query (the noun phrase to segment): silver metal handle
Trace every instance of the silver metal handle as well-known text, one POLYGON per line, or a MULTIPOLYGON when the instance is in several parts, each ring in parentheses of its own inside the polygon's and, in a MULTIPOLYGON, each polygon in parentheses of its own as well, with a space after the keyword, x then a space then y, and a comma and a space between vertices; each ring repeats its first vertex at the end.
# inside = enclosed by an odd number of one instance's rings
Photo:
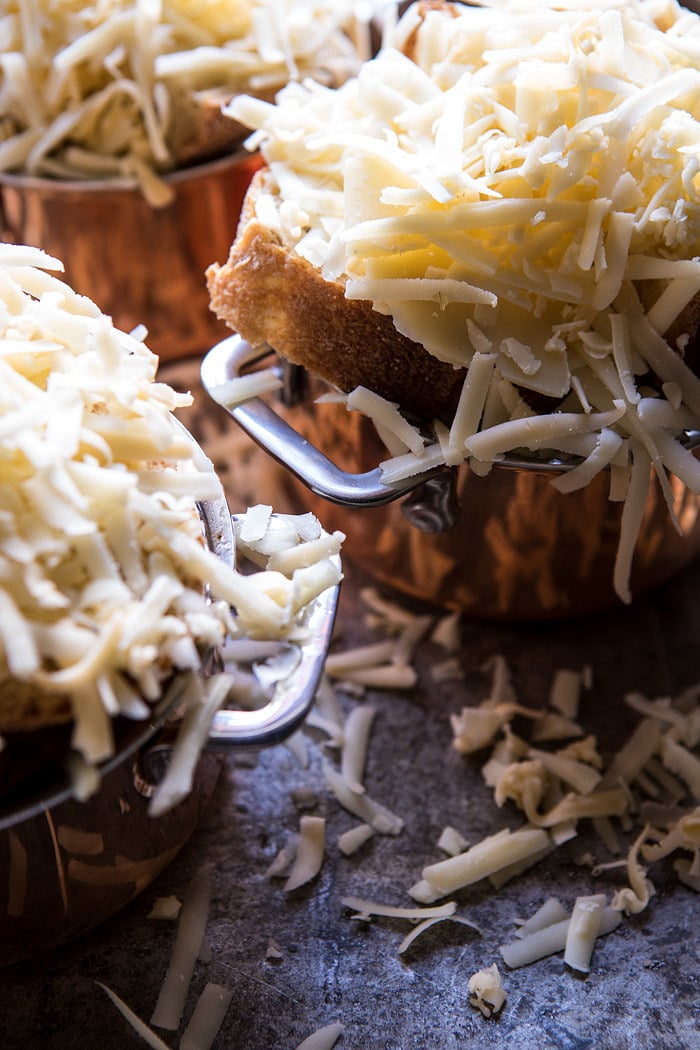
MULTIPOLYGON (((223 749, 263 747, 279 742, 293 733, 303 721, 312 703, 319 684, 332 633, 339 594, 339 584, 321 593, 310 605, 304 624, 309 636, 299 648, 299 661, 291 673, 277 684, 268 703, 260 709, 248 711, 223 709, 216 714, 212 723, 207 746, 210 749, 223 749)), ((199 506, 208 545, 229 567, 234 565, 234 547, 233 518, 229 514, 224 501, 204 501, 199 506)))
POLYGON ((312 491, 330 502, 346 506, 367 507, 385 505, 414 490, 428 480, 451 470, 442 465, 428 469, 420 474, 392 484, 384 483, 380 467, 364 473, 352 473, 341 470, 318 449, 304 438, 285 421, 261 398, 255 397, 231 407, 217 398, 217 389, 234 377, 240 376, 245 368, 270 352, 253 348, 235 334, 212 347, 202 361, 201 370, 202 383, 209 396, 226 410, 249 436, 300 479, 312 491))
MULTIPOLYGON (((268 348, 254 348, 235 334, 216 344, 204 357, 201 367, 202 383, 209 396, 226 410, 252 439, 306 484, 311 491, 333 503, 351 507, 370 507, 386 504, 415 491, 415 524, 423 529, 424 503, 419 488, 434 479, 438 490, 438 502, 446 503, 450 497, 450 479, 453 469, 442 465, 434 466, 415 476, 390 484, 383 481, 380 467, 364 473, 351 473, 342 470, 296 431, 258 396, 232 406, 219 399, 216 389, 273 351, 268 348)), ((508 453, 498 463, 499 468, 555 473, 567 472, 581 462, 578 456, 553 456, 546 458, 508 453)), ((689 449, 700 447, 700 428, 684 431, 681 441, 689 449)), ((428 532, 450 527, 449 512, 438 523, 436 515, 429 516, 428 532)), ((413 511, 408 510, 407 515, 413 521, 413 511)))
MULTIPOLYGON (((339 593, 339 584, 323 592, 312 604, 305 625, 308 630, 308 640, 300 646, 299 661, 289 675, 277 683, 269 700, 264 706, 254 710, 221 709, 214 716, 204 750, 211 752, 223 752, 262 749, 282 742, 290 737, 303 723, 312 705, 321 679, 333 629, 339 593)), ((167 727, 141 750, 139 757, 140 774, 144 782, 138 787, 142 793, 150 795, 165 773, 174 745, 176 730, 170 731, 167 727)))
POLYGON ((209 735, 207 749, 263 748, 285 740, 302 724, 312 704, 319 685, 332 634, 339 593, 339 584, 326 590, 313 602, 306 623, 309 634, 308 640, 301 645, 299 661, 291 673, 276 685, 270 700, 265 706, 257 710, 249 711, 222 709, 215 715, 209 735))

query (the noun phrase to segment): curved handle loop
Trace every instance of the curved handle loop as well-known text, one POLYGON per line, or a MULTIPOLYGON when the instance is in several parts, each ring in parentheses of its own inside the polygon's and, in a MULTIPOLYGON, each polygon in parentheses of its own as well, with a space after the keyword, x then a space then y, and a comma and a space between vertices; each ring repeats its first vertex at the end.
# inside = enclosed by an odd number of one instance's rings
POLYGON ((230 379, 240 376, 243 370, 271 351, 253 348, 238 336, 234 335, 225 339, 210 349, 202 361, 201 374, 203 386, 211 398, 225 409, 252 439, 294 474, 313 492, 330 502, 346 506, 369 507, 387 504, 412 491, 430 479, 451 469, 442 464, 428 468, 420 474, 389 484, 383 481, 380 467, 364 473, 352 473, 342 470, 303 437, 258 396, 232 406, 224 401, 219 391, 230 379))
MULTIPOLYGON (((343 471, 296 431, 258 396, 235 405, 227 404, 217 389, 241 374, 244 369, 273 351, 268 348, 254 348, 234 334, 212 347, 204 357, 201 367, 202 383, 209 396, 229 413, 251 438, 302 481, 311 491, 332 503, 353 507, 369 507, 387 504, 419 488, 436 477, 442 481, 451 468, 441 464, 433 465, 421 473, 390 484, 383 481, 380 467, 364 473, 352 473, 343 471)), ((497 463, 498 468, 554 473, 566 472, 582 461, 579 456, 557 456, 547 459, 538 456, 508 452, 497 463)), ((684 432, 681 439, 683 445, 690 450, 700 447, 700 429, 691 429, 684 432)))
MULTIPOLYGON (((276 685, 270 700, 264 707, 251 711, 221 709, 214 717, 207 746, 212 749, 228 749, 242 747, 263 747, 280 741, 292 734, 304 719, 312 703, 319 684, 333 629, 340 586, 336 584, 319 595, 310 605, 304 625, 309 636, 300 646, 299 661, 291 673, 276 685)), ((234 562, 234 545, 233 520, 223 500, 200 502, 199 508, 208 545, 230 567, 234 562)))
POLYGON ((270 701, 259 710, 247 711, 221 709, 215 716, 210 730, 207 749, 226 750, 244 748, 263 748, 285 740, 302 724, 312 704, 319 685, 333 629, 339 593, 339 584, 321 593, 312 605, 306 622, 309 638, 300 646, 300 658, 293 671, 276 685, 270 701))

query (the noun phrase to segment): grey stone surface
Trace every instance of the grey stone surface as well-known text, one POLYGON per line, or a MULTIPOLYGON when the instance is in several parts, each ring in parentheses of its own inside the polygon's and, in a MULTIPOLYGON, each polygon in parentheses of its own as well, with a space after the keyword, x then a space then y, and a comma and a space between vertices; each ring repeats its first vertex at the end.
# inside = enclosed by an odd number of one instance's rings
MULTIPOLYGON (((596 878, 575 860, 589 848, 598 860, 608 859, 599 841, 586 832, 498 892, 480 887, 456 895, 460 911, 475 922, 482 934, 448 922, 431 929, 401 958, 396 951, 409 926, 394 919, 353 920, 340 899, 349 894, 404 905, 423 865, 439 857, 435 842, 446 823, 456 826, 470 841, 520 821, 513 809, 497 809, 479 774, 479 758, 462 758, 452 749, 448 713, 484 698, 490 678, 482 663, 496 651, 508 657, 522 702, 541 705, 556 667, 593 665, 596 685, 584 702, 582 720, 598 735, 603 751, 614 750, 636 719, 620 700, 627 690, 639 689, 651 697, 674 693, 698 679, 699 567, 630 608, 582 621, 535 626, 463 622, 463 681, 436 684, 430 673, 439 651, 425 643, 417 655, 419 687, 405 693, 368 693, 377 711, 366 775, 367 791, 405 818, 405 829, 398 837, 374 837, 352 858, 340 855, 336 836, 357 822, 339 807, 324 785, 320 764, 328 752, 318 731, 306 730, 308 762, 305 767, 287 747, 225 760, 214 797, 196 831, 164 873, 121 913, 72 943, 0 971, 0 1045, 43 1050, 122 1050, 143 1045, 94 982, 108 983, 146 1021, 151 1016, 175 936, 173 924, 146 919, 156 897, 183 893, 200 864, 212 864, 214 894, 208 927, 211 961, 197 965, 185 1013, 186 1019, 207 980, 231 987, 234 996, 215 1050, 292 1050, 316 1028, 339 1020, 345 1027, 337 1050, 455 1050, 466 1047, 515 1050, 691 1050, 700 1046, 700 949, 697 936, 698 897, 676 882, 669 864, 654 865, 651 874, 658 890, 646 911, 597 944, 589 977, 582 979, 567 972, 559 955, 510 973, 501 962, 497 947, 512 937, 516 917, 529 914, 551 893, 570 905, 578 893, 615 891, 625 876, 614 870, 596 878), (327 817, 327 858, 317 881, 289 895, 265 870, 300 818, 290 791, 305 787, 317 800, 309 811, 327 817), (472 972, 494 962, 500 965, 509 1000, 499 1018, 487 1021, 468 1004, 467 981, 472 972), (279 960, 265 957, 271 938, 280 948, 279 960)), ((349 566, 337 623, 340 642, 355 643, 367 638, 358 598, 361 576, 349 566)), ((177 1047, 180 1033, 159 1032, 167 1046, 177 1047)))

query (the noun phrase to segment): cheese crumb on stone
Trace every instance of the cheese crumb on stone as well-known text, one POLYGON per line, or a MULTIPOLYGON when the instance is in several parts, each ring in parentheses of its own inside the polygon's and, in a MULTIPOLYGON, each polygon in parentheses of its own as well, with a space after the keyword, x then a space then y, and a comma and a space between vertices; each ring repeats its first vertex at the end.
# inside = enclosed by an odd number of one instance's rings
POLYGON ((172 895, 167 897, 157 898, 152 907, 148 915, 148 919, 159 919, 174 920, 178 918, 183 903, 176 897, 172 895))
POLYGON ((479 1010, 487 1019, 498 1014, 505 1004, 507 997, 506 991, 502 986, 502 978, 495 962, 488 970, 479 970, 469 978, 468 987, 470 1004, 479 1010))
POLYGON ((463 852, 467 849, 469 844, 459 831, 451 826, 446 826, 443 830, 438 840, 437 844, 438 848, 442 850, 450 856, 455 856, 463 852))

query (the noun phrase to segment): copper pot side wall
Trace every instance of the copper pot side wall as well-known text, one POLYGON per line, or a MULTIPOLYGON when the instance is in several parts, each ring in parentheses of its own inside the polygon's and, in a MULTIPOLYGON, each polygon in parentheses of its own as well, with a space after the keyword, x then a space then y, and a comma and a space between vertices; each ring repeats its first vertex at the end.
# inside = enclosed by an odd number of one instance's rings
POLYGON ((69 800, 0 831, 0 966, 12 964, 65 942, 97 926, 132 901, 164 870, 194 831, 213 792, 221 767, 221 756, 203 755, 199 762, 192 791, 181 803, 161 817, 153 818, 147 813, 148 801, 138 790, 139 775, 132 756, 106 775, 97 794, 86 801, 69 800))
MULTIPOLYGON (((581 491, 563 495, 551 486, 552 474, 494 467, 487 477, 475 476, 465 464, 458 469, 457 488, 461 508, 453 530, 432 534, 419 531, 404 516, 399 501, 378 508, 352 509, 327 503, 299 483, 298 496, 303 508, 313 510, 327 529, 341 529, 346 535, 343 555, 381 582, 413 597, 479 617, 506 620, 546 620, 587 614, 622 605, 613 588, 613 572, 623 506, 608 499, 608 473, 602 474, 581 491)), ((654 474, 632 570, 633 598, 674 577, 700 553, 700 500, 672 476, 675 510, 684 534, 677 533, 654 474)), ((343 469, 356 473, 371 469, 388 456, 370 424, 358 414, 330 405, 313 405, 286 412, 290 422, 343 469)))
POLYGON ((39 247, 64 262, 66 281, 78 292, 89 297, 126 332, 143 323, 148 329, 147 345, 164 361, 204 353, 212 343, 230 333, 210 310, 204 270, 214 261, 225 262, 236 229, 242 201, 249 182, 260 162, 256 155, 238 154, 180 171, 165 178, 174 190, 173 202, 163 208, 150 207, 138 186, 108 182, 67 182, 0 174, 2 240, 39 247))

